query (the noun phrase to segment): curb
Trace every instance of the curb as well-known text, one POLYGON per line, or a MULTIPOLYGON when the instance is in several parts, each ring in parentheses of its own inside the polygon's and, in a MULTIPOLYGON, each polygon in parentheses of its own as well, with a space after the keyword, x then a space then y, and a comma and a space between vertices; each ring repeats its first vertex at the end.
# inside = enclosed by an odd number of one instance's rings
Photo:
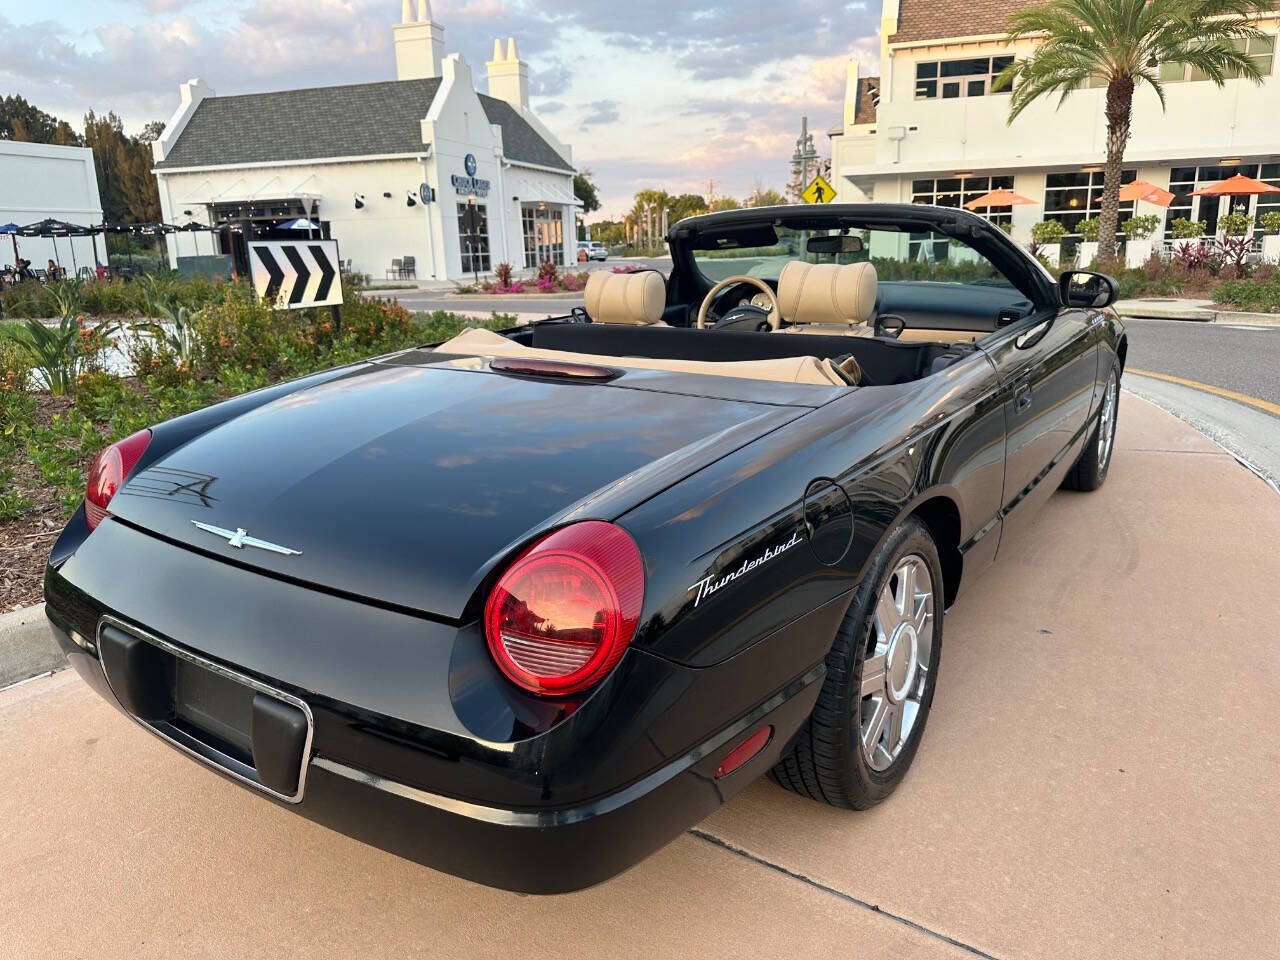
POLYGON ((1124 319, 1153 319, 1205 323, 1263 326, 1280 326, 1280 314, 1234 311, 1219 308, 1215 303, 1202 306, 1180 306, 1176 300, 1151 299, 1122 301, 1115 305, 1116 312, 1124 319))
POLYGON ((67 665, 66 657, 54 640, 44 610, 44 603, 38 604, 0 615, 0 688, 37 676, 64 669, 67 665))

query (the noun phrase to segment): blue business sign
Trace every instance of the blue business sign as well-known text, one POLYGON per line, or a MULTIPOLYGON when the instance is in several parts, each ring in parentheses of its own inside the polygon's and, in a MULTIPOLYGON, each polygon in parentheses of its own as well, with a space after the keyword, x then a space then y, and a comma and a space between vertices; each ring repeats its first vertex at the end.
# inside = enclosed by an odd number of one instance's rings
POLYGON ((487 197, 491 187, 490 180, 475 177, 478 167, 474 154, 467 154, 464 159, 465 176, 453 175, 450 180, 459 196, 468 196, 473 194, 478 197, 487 197))
POLYGON ((423 204, 430 204, 433 199, 432 191, 429 185, 424 181, 420 186, 420 198, 423 204))

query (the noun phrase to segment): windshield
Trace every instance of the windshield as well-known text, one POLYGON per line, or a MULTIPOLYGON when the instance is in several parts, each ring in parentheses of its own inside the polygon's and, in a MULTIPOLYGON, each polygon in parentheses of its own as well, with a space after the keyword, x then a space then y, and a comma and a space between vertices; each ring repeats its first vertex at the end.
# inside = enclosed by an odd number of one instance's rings
POLYGON ((1011 284, 986 258, 962 242, 935 232, 904 232, 875 229, 796 230, 785 226, 769 227, 770 237, 721 237, 707 233, 698 238, 698 248, 693 251, 696 264, 706 279, 714 283, 734 275, 745 275, 776 282, 784 266, 791 260, 843 264, 870 261, 875 265, 879 281, 918 281, 1013 288, 1011 284), (741 246, 735 244, 770 239, 776 241, 767 245, 741 246))

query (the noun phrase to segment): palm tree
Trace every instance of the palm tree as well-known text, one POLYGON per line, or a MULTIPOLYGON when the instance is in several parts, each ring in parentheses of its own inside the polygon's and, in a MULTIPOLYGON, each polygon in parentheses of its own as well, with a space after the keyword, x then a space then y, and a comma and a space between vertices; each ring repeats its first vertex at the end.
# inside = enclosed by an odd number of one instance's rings
POLYGON ((1106 160, 1100 222, 1099 257, 1105 261, 1114 258, 1124 154, 1130 136, 1134 90, 1142 83, 1150 84, 1164 109, 1166 102, 1160 71, 1164 64, 1188 65, 1221 87, 1228 78, 1244 77, 1259 83, 1263 78, 1256 64, 1244 52, 1247 39, 1264 37, 1254 26, 1261 7, 1257 0, 1049 0, 1014 13, 1008 20, 1010 41, 1026 38, 1043 40, 1029 56, 1018 59, 997 78, 996 90, 1013 83, 1009 123, 1031 104, 1047 94, 1060 93, 1060 103, 1073 92, 1094 83, 1105 83, 1107 131, 1106 160))

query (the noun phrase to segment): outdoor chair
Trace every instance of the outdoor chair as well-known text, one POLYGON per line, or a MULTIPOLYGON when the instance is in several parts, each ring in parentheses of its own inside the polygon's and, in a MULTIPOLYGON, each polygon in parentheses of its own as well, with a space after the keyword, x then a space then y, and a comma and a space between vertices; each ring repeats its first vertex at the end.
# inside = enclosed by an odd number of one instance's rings
POLYGON ((33 270, 35 278, 42 283, 47 283, 49 278, 48 277, 46 269, 40 268, 33 270))
POLYGON ((386 273, 386 278, 391 279, 399 279, 403 271, 403 264, 401 259, 392 259, 390 268, 386 273))
POLYGON ((406 256, 403 258, 401 279, 416 279, 416 260, 414 256, 406 256))

